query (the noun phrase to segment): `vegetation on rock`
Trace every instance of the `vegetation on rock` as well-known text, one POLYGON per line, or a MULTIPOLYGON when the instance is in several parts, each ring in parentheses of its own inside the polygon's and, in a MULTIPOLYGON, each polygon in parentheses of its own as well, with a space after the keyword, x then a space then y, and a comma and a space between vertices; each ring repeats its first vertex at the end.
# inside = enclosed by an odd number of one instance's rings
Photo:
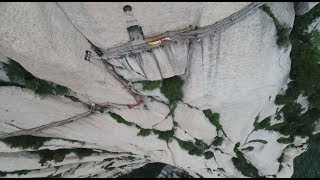
POLYGON ((20 135, 22 136, 18 136, 8 137, 0 140, 10 146, 10 148, 20 148, 25 149, 30 148, 36 150, 43 146, 44 142, 50 140, 51 138, 44 137, 40 137, 28 135, 20 135))
POLYGON ((63 86, 59 85, 37 78, 30 73, 26 70, 18 63, 10 59, 9 63, 3 63, 3 65, 7 75, 12 83, 16 83, 25 85, 25 87, 33 91, 38 94, 45 95, 49 94, 58 95, 68 95, 70 91, 69 89, 63 86))
POLYGON ((91 150, 93 149, 79 148, 75 148, 73 149, 65 149, 49 150, 47 149, 35 151, 34 151, 30 153, 37 154, 41 157, 40 158, 39 162, 42 166, 48 161, 49 161, 53 160, 55 163, 62 162, 67 154, 74 153, 81 159, 82 159, 85 157, 92 155, 95 151, 91 150))
POLYGON ((320 141, 320 134, 318 134, 307 141, 309 145, 308 150, 304 152, 299 156, 294 159, 294 172, 292 176, 292 178, 316 178, 320 177, 320 170, 319 172, 320 166, 320 145, 319 147, 320 141))
POLYGON ((124 124, 128 126, 131 126, 135 124, 130 122, 129 122, 124 119, 119 115, 115 113, 110 112, 111 117, 112 117, 119 123, 124 124))
POLYGON ((181 101, 183 96, 182 87, 184 82, 179 76, 175 76, 170 78, 164 79, 163 78, 162 84, 161 88, 160 86, 161 93, 165 95, 169 101, 169 103, 170 105, 174 103, 175 102, 181 101))
POLYGON ((281 137, 278 139, 277 140, 278 143, 287 144, 293 143, 294 139, 294 138, 295 137, 291 136, 287 138, 283 137, 281 137))
POLYGON ((213 146, 221 146, 224 140, 223 137, 221 137, 217 136, 212 143, 213 146))
POLYGON ((280 23, 278 19, 275 17, 270 8, 270 7, 265 4, 262 7, 261 5, 261 9, 267 13, 273 20, 275 24, 277 32, 278 39, 277 40, 277 45, 280 47, 288 47, 290 41, 289 37, 291 28, 289 27, 285 24, 280 23))
MULTIPOLYGON (((313 134, 316 123, 319 121, 320 117, 320 58, 320 34, 319 30, 313 29, 309 30, 309 26, 316 18, 320 17, 320 4, 318 4, 306 14, 295 17, 294 26, 289 37, 292 44, 292 50, 290 56, 292 61, 291 64, 291 70, 289 76, 291 81, 288 83, 288 87, 284 93, 276 95, 275 103, 278 105, 283 105, 280 111, 277 111, 277 119, 280 119, 279 113, 283 114, 283 122, 273 125, 270 124, 270 116, 260 122, 254 121, 255 130, 263 129, 276 131, 284 135, 289 136, 289 138, 280 138, 276 141, 280 143, 292 143, 295 136, 309 137, 309 150, 304 153, 295 159, 294 164, 294 169, 295 169, 293 177, 319 177, 318 171, 319 167, 319 164, 311 163, 310 162, 320 162, 320 152, 318 147, 312 144, 313 140, 310 139, 316 139, 313 134), (308 101, 308 109, 304 112, 297 100, 300 95, 306 96, 308 101)), ((276 26, 279 25, 267 6, 261 7, 274 19, 276 26)), ((279 172, 283 167, 282 163, 279 167, 279 172)), ((281 164, 283 155, 278 160, 281 164)))
POLYGON ((152 130, 148 129, 140 129, 139 133, 136 135, 140 136, 144 136, 143 137, 147 136, 151 134, 152 130))
POLYGON ((25 149, 30 148, 34 150, 36 150, 43 146, 44 144, 44 142, 55 139, 59 140, 68 141, 72 143, 78 142, 77 143, 83 144, 85 142, 79 141, 66 139, 60 138, 53 138, 36 136, 28 135, 21 135, 19 136, 14 136, 1 139, 0 140, 1 141, 5 143, 11 148, 18 148, 25 149))
POLYGON ((236 153, 237 157, 233 157, 232 160, 233 163, 236 168, 244 175, 248 177, 260 177, 258 173, 258 170, 248 161, 246 159, 243 154, 238 148, 240 145, 240 143, 237 143, 234 148, 234 152, 236 153))
POLYGON ((203 112, 208 119, 209 119, 210 123, 216 127, 217 131, 222 130, 223 130, 222 127, 222 126, 219 121, 220 115, 217 113, 211 113, 213 112, 209 109, 205 109, 207 110, 203 110, 203 112))
POLYGON ((157 81, 145 81, 141 82, 143 86, 143 90, 150 90, 150 91, 160 87, 161 85, 161 81, 159 80, 157 81))

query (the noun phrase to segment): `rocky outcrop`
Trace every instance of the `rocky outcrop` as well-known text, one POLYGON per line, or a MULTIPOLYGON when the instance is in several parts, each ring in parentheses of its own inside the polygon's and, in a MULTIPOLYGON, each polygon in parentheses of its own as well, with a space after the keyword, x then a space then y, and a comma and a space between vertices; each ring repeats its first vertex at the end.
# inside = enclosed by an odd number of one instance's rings
MULTIPOLYGON (((286 51, 277 47, 276 43, 276 29, 273 21, 264 11, 260 10, 233 26, 213 36, 206 37, 198 40, 176 42, 155 49, 150 52, 145 52, 139 53, 133 56, 129 55, 123 58, 107 60, 115 66, 115 71, 129 81, 153 80, 157 80, 177 75, 181 75, 185 81, 183 88, 184 96, 183 101, 201 109, 213 109, 220 113, 222 117, 222 123, 234 141, 239 141, 239 132, 246 134, 251 130, 243 130, 248 124, 252 124, 254 119, 270 96, 275 96, 286 81, 290 68, 290 59, 289 57, 290 49, 286 51), (229 124, 236 119, 238 130, 233 129, 235 124, 229 124)), ((292 3, 277 3, 276 5, 271 3, 270 7, 279 21, 293 27, 294 11, 292 3)))
POLYGON ((42 79, 66 86, 78 93, 79 98, 87 102, 92 101, 98 103, 112 103, 127 104, 134 103, 134 99, 111 74, 106 71, 104 66, 100 61, 101 65, 84 60, 85 52, 91 48, 89 43, 86 39, 72 24, 68 18, 57 4, 53 2, 45 3, 38 3, 34 2, 26 3, 20 2, 14 3, 2 2, 0 6, 0 21, 1 25, 0 30, 0 51, 6 56, 16 61, 35 76, 42 79))
POLYGON ((296 2, 297 4, 295 6, 295 11, 297 15, 302 15, 310 11, 314 6, 318 4, 318 2, 296 2))

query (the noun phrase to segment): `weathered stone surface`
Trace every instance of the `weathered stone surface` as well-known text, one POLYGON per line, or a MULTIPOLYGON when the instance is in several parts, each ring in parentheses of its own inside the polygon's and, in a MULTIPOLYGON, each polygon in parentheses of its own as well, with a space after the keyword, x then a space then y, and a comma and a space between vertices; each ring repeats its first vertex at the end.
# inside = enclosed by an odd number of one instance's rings
MULTIPOLYGON (((287 51, 278 47, 276 43, 276 31, 274 22, 264 11, 260 10, 212 38, 205 38, 198 42, 194 42, 194 49, 190 57, 188 68, 185 76, 184 94, 184 101, 194 106, 204 109, 210 108, 216 112, 220 113, 220 121, 229 138, 234 142, 240 141, 240 137, 245 137, 251 130, 252 126, 247 125, 252 124, 255 118, 268 100, 269 96, 275 96, 286 82, 290 68, 290 57, 289 59, 290 47, 287 51)), ((293 3, 284 3, 283 5, 288 11, 281 12, 280 15, 286 13, 291 14, 293 11, 293 3)), ((282 16, 284 17, 290 17, 283 22, 292 26, 293 16, 282 16)), ((274 15, 279 16, 279 10, 275 10, 274 15)))
POLYGON ((0 5, 0 51, 6 56, 16 61, 35 76, 68 87, 77 93, 80 98, 85 101, 92 101, 98 103, 102 103, 111 102, 116 103, 129 104, 134 101, 133 97, 129 94, 115 78, 104 69, 105 67, 84 60, 85 51, 91 49, 90 45, 83 35, 74 27, 68 18, 57 4, 53 2, 44 3, 40 2, 31 2, 27 3, 19 2, 14 3, 2 2, 0 5))
POLYGON ((133 109, 126 108, 120 109, 114 108, 113 111, 114 113, 118 114, 123 117, 126 121, 135 123, 143 128, 148 129, 157 129, 161 131, 164 131, 171 130, 173 126, 172 116, 166 117, 169 113, 169 109, 168 106, 162 103, 152 100, 149 98, 145 98, 144 101, 147 107, 147 109, 141 108, 131 108, 133 109))
POLYGON ((145 36, 153 36, 168 31, 172 31, 184 29, 189 27, 189 25, 196 26, 194 25, 203 26, 210 25, 226 17, 250 4, 250 2, 174 2, 170 3, 158 2, 98 2, 59 2, 59 4, 75 26, 93 43, 99 47, 105 49, 123 44, 129 41, 129 36, 126 28, 133 24, 141 26, 145 36), (126 5, 130 5, 132 9, 133 18, 130 19, 124 12, 122 8, 126 5), (129 20, 137 21, 133 23, 127 22, 129 20))
POLYGON ((181 103, 177 103, 177 107, 175 110, 175 120, 182 129, 184 130, 193 137, 199 139, 203 140, 205 143, 210 144, 212 140, 216 137, 217 133, 216 128, 209 121, 205 116, 203 112, 194 108, 190 108, 186 105, 181 103))
POLYGON ((0 89, 0 112, 1 116, 0 123, 0 129, 1 133, 8 133, 15 132, 21 130, 17 128, 28 129, 33 128, 56 121, 60 121, 77 115, 83 113, 87 111, 87 108, 81 104, 73 102, 69 99, 62 97, 52 97, 48 96, 44 98, 34 94, 31 90, 8 86, 2 86, 0 89))
POLYGON ((313 7, 319 3, 320 2, 297 2, 297 5, 296 3, 295 10, 297 11, 295 11, 297 15, 302 15, 310 11, 313 7))
POLYGON ((112 59, 106 60, 115 66, 116 73, 122 76, 126 79, 130 81, 154 80, 158 80, 171 77, 177 75, 183 75, 186 71, 188 61, 189 45, 189 40, 182 40, 184 41, 174 42, 169 44, 162 47, 152 49, 149 53, 148 51, 132 55, 128 55, 122 58, 112 59))

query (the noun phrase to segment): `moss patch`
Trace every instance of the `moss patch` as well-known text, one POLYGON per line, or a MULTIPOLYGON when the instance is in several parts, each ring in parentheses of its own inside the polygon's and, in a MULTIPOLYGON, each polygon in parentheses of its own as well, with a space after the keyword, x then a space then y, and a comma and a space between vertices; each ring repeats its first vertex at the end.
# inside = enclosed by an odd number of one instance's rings
POLYGON ((68 95, 70 91, 68 88, 60 85, 37 78, 30 73, 21 66, 20 64, 9 58, 8 57, 9 61, 8 63, 3 63, 3 67, 6 72, 7 76, 8 76, 11 83, 21 84, 22 86, 31 90, 38 94, 43 95, 51 94, 56 95, 68 95))
POLYGON ((24 149, 29 148, 36 150, 42 146, 43 146, 44 142, 49 140, 52 138, 40 137, 28 135, 20 135, 22 136, 18 136, 8 137, 0 140, 10 146, 10 148, 20 148, 24 149))
POLYGON ((213 112, 209 109, 205 109, 207 110, 203 110, 203 112, 208 119, 209 119, 210 123, 216 127, 217 129, 217 131, 222 130, 223 130, 222 127, 222 126, 219 121, 220 115, 217 113, 211 113, 213 112))
POLYGON ((152 130, 148 129, 140 129, 139 133, 136 135, 140 136, 144 136, 143 137, 147 136, 151 134, 152 130))
POLYGON ((278 20, 274 15, 271 10, 268 6, 264 4, 264 5, 260 7, 260 8, 268 14, 273 20, 275 24, 277 30, 277 34, 278 38, 277 41, 277 45, 280 47, 288 47, 290 40, 289 41, 289 36, 291 28, 289 27, 285 24, 281 24, 278 20))
POLYGON ((258 170, 248 161, 246 159, 243 154, 238 148, 240 145, 240 143, 237 143, 234 148, 234 152, 236 153, 237 157, 233 157, 232 160, 233 163, 236 168, 244 175, 248 177, 260 177, 258 173, 258 170))
POLYGON ((11 148, 18 148, 25 149, 30 148, 34 150, 36 150, 43 146, 44 142, 51 140, 56 139, 67 141, 73 143, 77 142, 78 143, 82 144, 85 142, 79 141, 66 139, 60 138, 55 138, 43 137, 28 135, 20 135, 22 136, 18 136, 8 137, 0 140, 1 141, 7 144, 11 148))
POLYGON ((160 87, 161 85, 161 81, 159 80, 157 81, 145 81, 141 82, 143 86, 143 90, 150 90, 150 91, 160 87))
POLYGON ((119 115, 115 113, 110 112, 111 117, 112 117, 119 123, 124 124, 128 126, 131 126, 135 124, 130 122, 129 122, 124 119, 119 115))
POLYGON ((289 138, 282 137, 278 139, 277 140, 278 143, 287 144, 293 143, 294 139, 294 137, 293 136, 287 137, 289 138))
POLYGON ((81 159, 88 156, 92 155, 95 151, 91 150, 93 149, 80 148, 76 148, 74 149, 66 149, 48 150, 49 149, 35 151, 30 153, 37 154, 41 157, 40 158, 39 163, 43 166, 47 161, 51 161, 52 160, 56 163, 61 162, 63 161, 66 155, 73 152, 74 153, 81 159))
POLYGON ((224 140, 223 137, 219 137, 217 136, 212 143, 213 146, 221 146, 224 140))
POLYGON ((162 86, 160 87, 161 93, 165 95, 169 101, 169 104, 171 104, 175 102, 181 101, 183 96, 182 88, 184 81, 178 76, 173 76, 175 77, 168 78, 163 80, 162 82, 162 86))
POLYGON ((317 135, 308 140, 309 148, 308 150, 304 152, 299 156, 294 159, 294 172, 292 176, 292 178, 319 178, 320 176, 320 170, 319 172, 320 166, 320 145, 319 147, 320 141, 320 134, 317 134, 317 135))

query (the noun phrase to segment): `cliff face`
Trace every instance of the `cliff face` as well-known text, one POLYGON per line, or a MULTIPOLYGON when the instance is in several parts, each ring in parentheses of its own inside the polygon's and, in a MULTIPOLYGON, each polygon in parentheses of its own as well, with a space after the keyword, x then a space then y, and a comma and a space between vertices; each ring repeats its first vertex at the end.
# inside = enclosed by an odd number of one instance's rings
POLYGON ((91 50, 90 44, 85 38, 70 22, 68 18, 57 4, 53 2, 49 3, 4 3, 0 6, 1 10, 0 21, 2 25, 0 29, 1 38, 0 39, 1 52, 6 56, 20 63, 26 69, 31 72, 34 76, 66 86, 78 93, 80 98, 87 102, 92 101, 102 103, 110 102, 128 104, 134 100, 132 96, 122 88, 122 86, 112 75, 105 71, 105 67, 101 62, 91 63, 84 59, 86 50, 91 50))
MULTIPOLYGON (((47 176, 78 177, 115 177, 125 174, 150 162, 160 162, 180 168, 194 177, 255 177, 259 176, 272 177, 291 177, 293 170, 293 159, 306 149, 305 142, 307 138, 295 137, 293 147, 289 147, 277 140, 286 137, 278 132, 256 127, 258 123, 269 118, 272 125, 283 121, 283 117, 278 117, 279 106, 274 103, 276 96, 286 85, 289 80, 291 43, 286 48, 277 46, 277 27, 268 13, 259 9, 239 22, 210 36, 199 39, 179 41, 137 54, 115 59, 98 60, 93 52, 91 62, 84 60, 85 51, 91 49, 89 41, 101 48, 105 48, 127 40, 126 32, 113 32, 117 27, 124 25, 111 18, 108 22, 104 22, 106 15, 112 12, 105 12, 104 8, 122 7, 125 3, 47 3, 0 3, 0 65, 0 80, 5 86, 0 85, 0 115, 3 117, 0 122, 0 136, 11 134, 75 117, 72 121, 29 131, 28 135, 2 139, 0 143, 0 175, 7 177, 43 177, 47 176), (18 62, 28 71, 38 78, 68 87, 81 102, 70 101, 70 95, 62 96, 54 93, 46 96, 36 94, 30 90, 29 83, 14 81, 6 68, 11 60, 18 62), (108 104, 107 108, 82 117, 76 116, 89 111, 88 106, 90 102, 108 104), (125 106, 137 103, 133 96, 142 98, 143 103, 133 107, 125 106), (152 88, 147 88, 146 81, 155 81, 152 88), (125 87, 123 82, 129 83, 131 87, 125 87), (110 23, 115 23, 114 27, 108 27, 110 23), (109 63, 111 67, 106 66, 103 61, 109 63), (181 93, 180 99, 174 99, 181 93), (106 42, 112 36, 111 42, 106 42)), ((247 3, 236 3, 228 8, 229 3, 213 3, 206 5, 202 3, 176 3, 177 7, 172 9, 167 15, 177 10, 177 19, 185 17, 182 8, 190 7, 190 18, 177 25, 182 27, 200 17, 199 27, 208 25, 243 8, 247 3), (214 20, 208 17, 215 16, 215 11, 211 10, 216 4, 226 12, 219 11, 214 20)), ((275 17, 280 23, 292 28, 295 15, 294 4, 290 2, 267 3, 275 17)), ((137 13, 139 21, 145 23, 146 34, 151 34, 161 30, 152 25, 159 22, 169 25, 162 28, 170 31, 173 24, 162 19, 157 19, 137 13)), ((137 9, 147 6, 152 10, 157 4, 167 8, 167 3, 144 4, 131 3, 137 9)), ((155 13, 166 14, 160 8, 155 13)), ((159 177, 167 173, 162 172, 159 177)))
POLYGON ((250 4, 250 2, 174 2, 170 3, 160 2, 107 2, 103 3, 89 2, 72 3, 68 2, 60 2, 58 3, 70 19, 73 24, 93 43, 100 48, 105 49, 120 45, 130 40, 126 29, 131 25, 139 25, 141 26, 146 37, 154 36, 169 31, 174 31, 184 29, 190 25, 194 26, 198 25, 200 27, 210 25, 226 17, 250 4), (132 7, 131 16, 123 12, 124 5, 129 5, 132 7))

